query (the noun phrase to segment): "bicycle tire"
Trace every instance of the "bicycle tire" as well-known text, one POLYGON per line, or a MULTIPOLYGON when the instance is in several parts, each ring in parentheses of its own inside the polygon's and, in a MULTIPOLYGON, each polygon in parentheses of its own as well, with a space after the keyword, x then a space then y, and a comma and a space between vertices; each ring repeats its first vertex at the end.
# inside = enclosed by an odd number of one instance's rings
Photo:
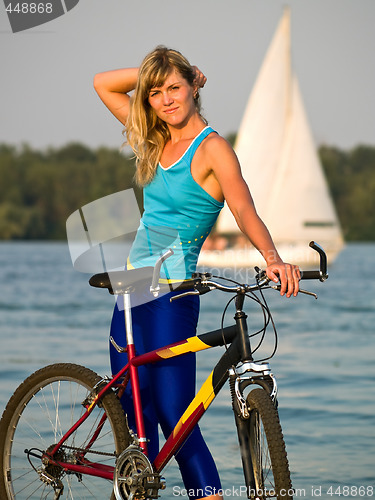
MULTIPOLYGON (((30 375, 16 390, 6 406, 0 424, 0 498, 9 500, 40 499, 54 499, 54 488, 41 480, 41 476, 35 469, 42 469, 52 476, 61 481, 64 486, 63 498, 68 500, 85 499, 114 499, 113 482, 93 476, 68 473, 57 466, 44 466, 40 458, 31 457, 24 451, 33 449, 39 455, 59 441, 62 435, 75 423, 85 410, 82 404, 101 377, 91 370, 75 364, 64 363, 47 366, 30 375)), ((116 458, 130 443, 130 436, 122 406, 114 393, 109 391, 85 422, 68 439, 61 453, 65 460, 77 460, 78 448, 82 449, 89 440, 104 412, 108 418, 89 452, 84 455, 93 460, 114 467, 116 458)))
POLYGON ((259 498, 259 500, 265 500, 269 498, 275 498, 278 500, 292 500, 293 496, 292 486, 285 444, 277 410, 272 400, 265 390, 258 388, 251 391, 247 397, 247 404, 250 415, 247 426, 250 450, 250 454, 254 477, 255 482, 255 486, 252 490, 253 498, 259 498))

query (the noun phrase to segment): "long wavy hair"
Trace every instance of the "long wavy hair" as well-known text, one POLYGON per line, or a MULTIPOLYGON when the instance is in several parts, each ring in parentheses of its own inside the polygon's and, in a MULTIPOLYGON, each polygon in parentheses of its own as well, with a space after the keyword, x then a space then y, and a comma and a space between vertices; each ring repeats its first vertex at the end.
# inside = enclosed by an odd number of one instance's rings
MULTIPOLYGON (((158 117, 148 101, 150 89, 162 86, 169 75, 175 70, 193 87, 194 85, 195 73, 189 62, 180 52, 163 46, 159 46, 145 57, 139 69, 139 74, 135 90, 131 99, 130 109, 124 132, 126 133, 127 142, 135 153, 137 166, 135 176, 136 183, 140 186, 146 186, 153 178, 164 147, 170 136, 166 123, 158 117)), ((198 89, 194 96, 194 101, 197 111, 201 116, 201 107, 198 89)))

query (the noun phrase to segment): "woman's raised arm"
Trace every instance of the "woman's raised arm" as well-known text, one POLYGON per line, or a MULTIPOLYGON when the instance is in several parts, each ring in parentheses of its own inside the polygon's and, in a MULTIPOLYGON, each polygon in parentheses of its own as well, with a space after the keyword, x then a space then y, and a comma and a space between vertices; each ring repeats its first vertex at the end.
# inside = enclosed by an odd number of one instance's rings
POLYGON ((135 88, 138 76, 138 68, 126 68, 99 73, 94 76, 94 87, 100 98, 111 112, 121 123, 125 125, 129 111, 130 98, 129 93, 135 88))

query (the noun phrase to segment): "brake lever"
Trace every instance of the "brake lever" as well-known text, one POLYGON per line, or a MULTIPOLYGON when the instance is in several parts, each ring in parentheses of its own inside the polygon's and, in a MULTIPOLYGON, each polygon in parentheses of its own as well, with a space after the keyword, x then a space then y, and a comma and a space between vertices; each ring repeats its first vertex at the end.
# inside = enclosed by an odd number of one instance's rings
MULTIPOLYGON (((257 274, 256 278, 259 282, 262 279, 268 279, 269 283, 272 280, 266 276, 266 272, 264 270, 262 271, 259 267, 255 267, 257 274)), ((307 295, 312 296, 316 299, 318 299, 318 298, 317 294, 306 290, 300 289, 299 288, 299 293, 302 293, 307 295)), ((278 291, 282 290, 281 289, 281 285, 280 284, 278 285, 268 285, 269 287, 278 291)), ((320 249, 319 245, 317 245, 313 242, 309 243, 313 248, 317 247, 320 249), (315 246, 312 245, 314 244, 315 246)), ((324 276, 328 276, 326 272, 326 267, 323 271, 325 272, 324 276)), ((324 253, 323 249, 322 252, 324 253)))
POLYGON ((209 292, 215 288, 207 286, 206 286, 204 287, 199 288, 201 289, 196 289, 185 292, 170 298, 170 302, 182 298, 186 296, 193 295, 204 295, 204 294, 209 292))
POLYGON ((200 292, 197 290, 191 290, 193 291, 184 292, 178 295, 174 296, 170 298, 170 302, 172 302, 178 299, 182 298, 186 296, 195 295, 200 295, 200 292))
MULTIPOLYGON (((302 293, 307 295, 312 296, 316 299, 318 299, 318 298, 317 294, 306 290, 300 289, 299 288, 299 293, 302 293)), ((281 289, 281 285, 270 285, 269 287, 275 290, 280 291, 281 289)))

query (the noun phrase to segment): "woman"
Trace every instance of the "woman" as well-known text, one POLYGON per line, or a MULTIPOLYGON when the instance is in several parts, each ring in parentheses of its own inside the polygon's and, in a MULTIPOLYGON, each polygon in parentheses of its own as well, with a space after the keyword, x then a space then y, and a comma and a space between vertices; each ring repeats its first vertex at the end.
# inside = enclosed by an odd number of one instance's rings
MULTIPOLYGON (((106 106, 125 127, 128 141, 137 157, 136 182, 144 188, 144 212, 141 223, 147 241, 152 227, 165 226, 178 229, 178 248, 166 273, 167 278, 189 278, 194 271, 200 248, 213 225, 226 199, 239 227, 263 256, 267 264, 266 273, 272 280, 281 282, 281 294, 289 297, 298 293, 300 275, 298 267, 284 263, 278 254, 267 229, 257 214, 247 185, 242 177, 239 163, 231 146, 208 126, 200 112, 199 89, 205 85, 206 79, 199 69, 192 66, 179 52, 162 47, 158 47, 144 59, 140 68, 123 69, 97 74, 94 80, 95 89, 106 106)), ((147 435, 150 440, 150 455, 151 461, 157 452, 157 422, 167 436, 194 395, 195 387, 195 356, 191 354, 176 359, 168 360, 140 373, 147 435)), ((149 350, 195 335, 199 305, 195 296, 170 303, 167 296, 134 308, 132 312, 134 336, 138 352, 149 350)), ((219 499, 220 482, 214 462, 197 427, 176 457, 190 499, 219 499)), ((115 308, 111 333, 116 338, 123 330, 123 315, 115 308)), ((141 247, 137 242, 130 256, 130 265, 137 267, 142 259, 137 249, 141 247)), ((112 370, 117 371, 125 362, 111 349, 112 370)), ((142 231, 137 236, 142 242, 142 231)))

